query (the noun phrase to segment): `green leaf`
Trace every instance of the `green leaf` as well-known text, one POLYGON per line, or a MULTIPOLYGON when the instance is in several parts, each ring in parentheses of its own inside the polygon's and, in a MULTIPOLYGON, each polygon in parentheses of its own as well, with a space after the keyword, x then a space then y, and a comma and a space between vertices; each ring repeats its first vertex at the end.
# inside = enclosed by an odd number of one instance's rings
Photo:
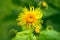
POLYGON ((42 40, 59 40, 59 37, 58 32, 57 32, 53 30, 47 30, 49 31, 46 30, 44 31, 42 31, 39 36, 40 36, 39 39, 42 40))
POLYGON ((25 31, 21 32, 18 32, 15 38, 11 39, 14 40, 36 40, 36 37, 32 35, 34 34, 29 34, 29 31, 25 31))

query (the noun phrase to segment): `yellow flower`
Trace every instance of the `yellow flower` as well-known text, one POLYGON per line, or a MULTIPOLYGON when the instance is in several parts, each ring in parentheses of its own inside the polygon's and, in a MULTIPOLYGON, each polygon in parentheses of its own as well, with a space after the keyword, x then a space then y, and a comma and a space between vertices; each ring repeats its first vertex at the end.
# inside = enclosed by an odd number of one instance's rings
POLYGON ((41 24, 39 23, 39 19, 41 19, 43 15, 41 10, 39 9, 41 8, 34 8, 33 6, 31 7, 30 8, 30 9, 25 8, 27 7, 23 8, 23 12, 19 14, 17 21, 18 19, 18 25, 27 24, 25 25, 29 24, 28 25, 30 24, 34 26, 41 24))

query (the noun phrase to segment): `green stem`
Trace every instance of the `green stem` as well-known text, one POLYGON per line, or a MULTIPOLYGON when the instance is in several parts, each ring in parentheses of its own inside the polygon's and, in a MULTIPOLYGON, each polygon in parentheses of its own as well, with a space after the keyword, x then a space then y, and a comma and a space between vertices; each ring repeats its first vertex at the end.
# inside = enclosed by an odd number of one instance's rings
POLYGON ((33 25, 29 24, 29 28, 30 26, 29 31, 29 36, 30 40, 32 40, 32 35, 31 37, 32 33, 32 26, 33 25))
POLYGON ((36 36, 36 40, 39 40, 39 36, 36 36))

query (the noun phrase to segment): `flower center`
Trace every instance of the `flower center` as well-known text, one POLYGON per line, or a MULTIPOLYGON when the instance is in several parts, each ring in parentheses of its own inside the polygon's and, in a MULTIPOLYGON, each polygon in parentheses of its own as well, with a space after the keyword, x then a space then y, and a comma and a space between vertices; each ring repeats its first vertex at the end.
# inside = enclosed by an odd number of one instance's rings
POLYGON ((27 23, 33 23, 36 19, 34 15, 32 14, 27 14, 25 19, 27 23))
POLYGON ((34 17, 30 16, 30 20, 31 19, 34 17))

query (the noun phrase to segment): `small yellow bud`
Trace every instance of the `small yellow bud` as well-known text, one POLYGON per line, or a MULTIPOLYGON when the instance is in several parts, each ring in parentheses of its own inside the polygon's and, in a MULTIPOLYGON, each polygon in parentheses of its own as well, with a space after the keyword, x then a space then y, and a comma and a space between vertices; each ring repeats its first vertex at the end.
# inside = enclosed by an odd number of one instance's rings
POLYGON ((47 5, 47 3, 46 2, 42 2, 42 6, 46 7, 47 5))
POLYGON ((36 28, 35 31, 37 33, 41 32, 40 31, 40 29, 36 28))

